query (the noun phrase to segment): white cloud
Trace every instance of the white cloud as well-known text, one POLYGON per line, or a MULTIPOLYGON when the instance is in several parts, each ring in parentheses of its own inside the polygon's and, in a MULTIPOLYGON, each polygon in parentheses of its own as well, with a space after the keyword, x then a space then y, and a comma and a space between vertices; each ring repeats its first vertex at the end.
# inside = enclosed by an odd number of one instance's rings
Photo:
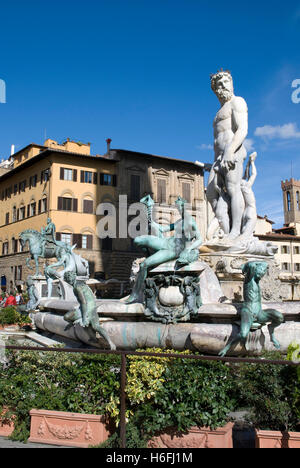
POLYGON ((214 149, 213 145, 209 144, 203 144, 196 146, 197 149, 202 150, 212 150, 214 149))
POLYGON ((248 152, 253 151, 254 151, 254 140, 249 138, 245 140, 244 145, 246 149, 248 152))
POLYGON ((300 131, 298 128, 296 123, 290 123, 280 126, 281 125, 276 126, 266 125, 262 127, 258 127, 255 131, 255 135, 263 138, 272 139, 291 139, 300 138, 300 131))

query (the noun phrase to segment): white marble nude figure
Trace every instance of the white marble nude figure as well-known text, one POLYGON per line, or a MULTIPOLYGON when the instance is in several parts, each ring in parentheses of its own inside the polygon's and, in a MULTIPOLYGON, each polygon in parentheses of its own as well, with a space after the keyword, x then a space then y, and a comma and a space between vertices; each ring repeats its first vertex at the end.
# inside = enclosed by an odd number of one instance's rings
MULTIPOLYGON (((221 106, 214 120, 214 142, 215 160, 210 175, 207 188, 207 198, 212 207, 214 213, 225 235, 225 239, 230 242, 238 238, 241 234, 242 221, 245 207, 245 203, 241 185, 243 174, 244 163, 247 153, 244 143, 248 133, 248 110, 247 105, 244 99, 234 95, 233 81, 230 73, 221 71, 211 77, 211 85, 212 89, 218 98, 221 106)), ((215 224, 217 220, 212 220, 215 224)))

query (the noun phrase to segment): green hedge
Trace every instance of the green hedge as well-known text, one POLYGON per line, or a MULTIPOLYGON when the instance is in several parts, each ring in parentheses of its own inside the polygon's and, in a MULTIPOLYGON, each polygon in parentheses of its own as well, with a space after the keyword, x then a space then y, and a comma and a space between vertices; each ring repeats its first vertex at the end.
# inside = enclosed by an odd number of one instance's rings
MULTIPOLYGON (((299 385, 297 370, 292 367, 261 365, 229 365, 219 362, 205 362, 197 360, 150 357, 128 356, 127 375, 127 412, 129 447, 143 447, 152 435, 175 426, 179 431, 186 431, 193 426, 217 428, 228 423, 230 412, 239 408, 251 408, 250 417, 251 422, 261 429, 297 429, 297 408, 299 409, 299 385)), ((8 406, 16 418, 13 439, 25 441, 29 437, 30 423, 29 411, 33 408, 41 409, 105 415, 114 421, 118 427, 120 415, 120 356, 57 353, 24 351, 11 351, 7 353, 9 361, 7 368, 0 367, 0 406, 8 406)), ((117 432, 104 446, 109 447, 120 446, 117 432)), ((147 351, 162 352, 152 349, 147 351)))

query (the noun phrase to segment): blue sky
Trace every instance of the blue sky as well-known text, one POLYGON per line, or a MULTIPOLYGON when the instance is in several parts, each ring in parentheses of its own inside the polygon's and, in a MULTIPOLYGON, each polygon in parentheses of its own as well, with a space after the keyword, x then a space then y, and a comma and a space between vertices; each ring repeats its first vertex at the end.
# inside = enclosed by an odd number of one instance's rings
POLYGON ((300 178, 300 105, 292 102, 292 82, 300 77, 300 2, 292 0, 280 1, 254 0, 250 2, 189 0, 65 0, 58 1, 16 0, 12 2, 1 2, 1 56, 0 78, 7 83, 7 104, 0 104, 0 155, 3 159, 9 155, 11 144, 15 144, 17 150, 32 142, 43 143, 45 134, 61 142, 68 137, 92 143, 92 152, 102 154, 105 150, 105 139, 109 137, 113 140, 112 147, 206 162, 213 162, 212 141, 212 121, 219 105, 210 88, 209 75, 222 67, 232 71, 236 94, 246 98, 249 109, 249 143, 259 154, 257 161, 259 173, 255 186, 259 214, 267 215, 279 225, 283 223, 281 185, 281 179, 290 178, 292 170, 295 178, 300 178))

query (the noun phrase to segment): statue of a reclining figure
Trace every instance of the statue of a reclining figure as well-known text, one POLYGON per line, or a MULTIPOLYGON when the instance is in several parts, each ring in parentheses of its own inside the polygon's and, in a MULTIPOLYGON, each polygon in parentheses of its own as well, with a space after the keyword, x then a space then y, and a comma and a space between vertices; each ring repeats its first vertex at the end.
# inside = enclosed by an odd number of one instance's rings
POLYGON ((143 298, 145 281, 149 270, 167 262, 177 260, 176 265, 178 267, 187 265, 198 260, 199 254, 199 248, 203 242, 195 220, 188 212, 185 207, 186 201, 179 197, 175 203, 182 218, 168 226, 164 226, 157 223, 152 219, 152 210, 154 203, 150 195, 144 198, 140 201, 147 206, 150 228, 158 235, 145 235, 136 238, 134 242, 137 247, 145 252, 152 252, 141 265, 131 295, 126 302, 131 303, 142 302, 143 298), (174 236, 164 237, 166 232, 174 232, 174 236))

